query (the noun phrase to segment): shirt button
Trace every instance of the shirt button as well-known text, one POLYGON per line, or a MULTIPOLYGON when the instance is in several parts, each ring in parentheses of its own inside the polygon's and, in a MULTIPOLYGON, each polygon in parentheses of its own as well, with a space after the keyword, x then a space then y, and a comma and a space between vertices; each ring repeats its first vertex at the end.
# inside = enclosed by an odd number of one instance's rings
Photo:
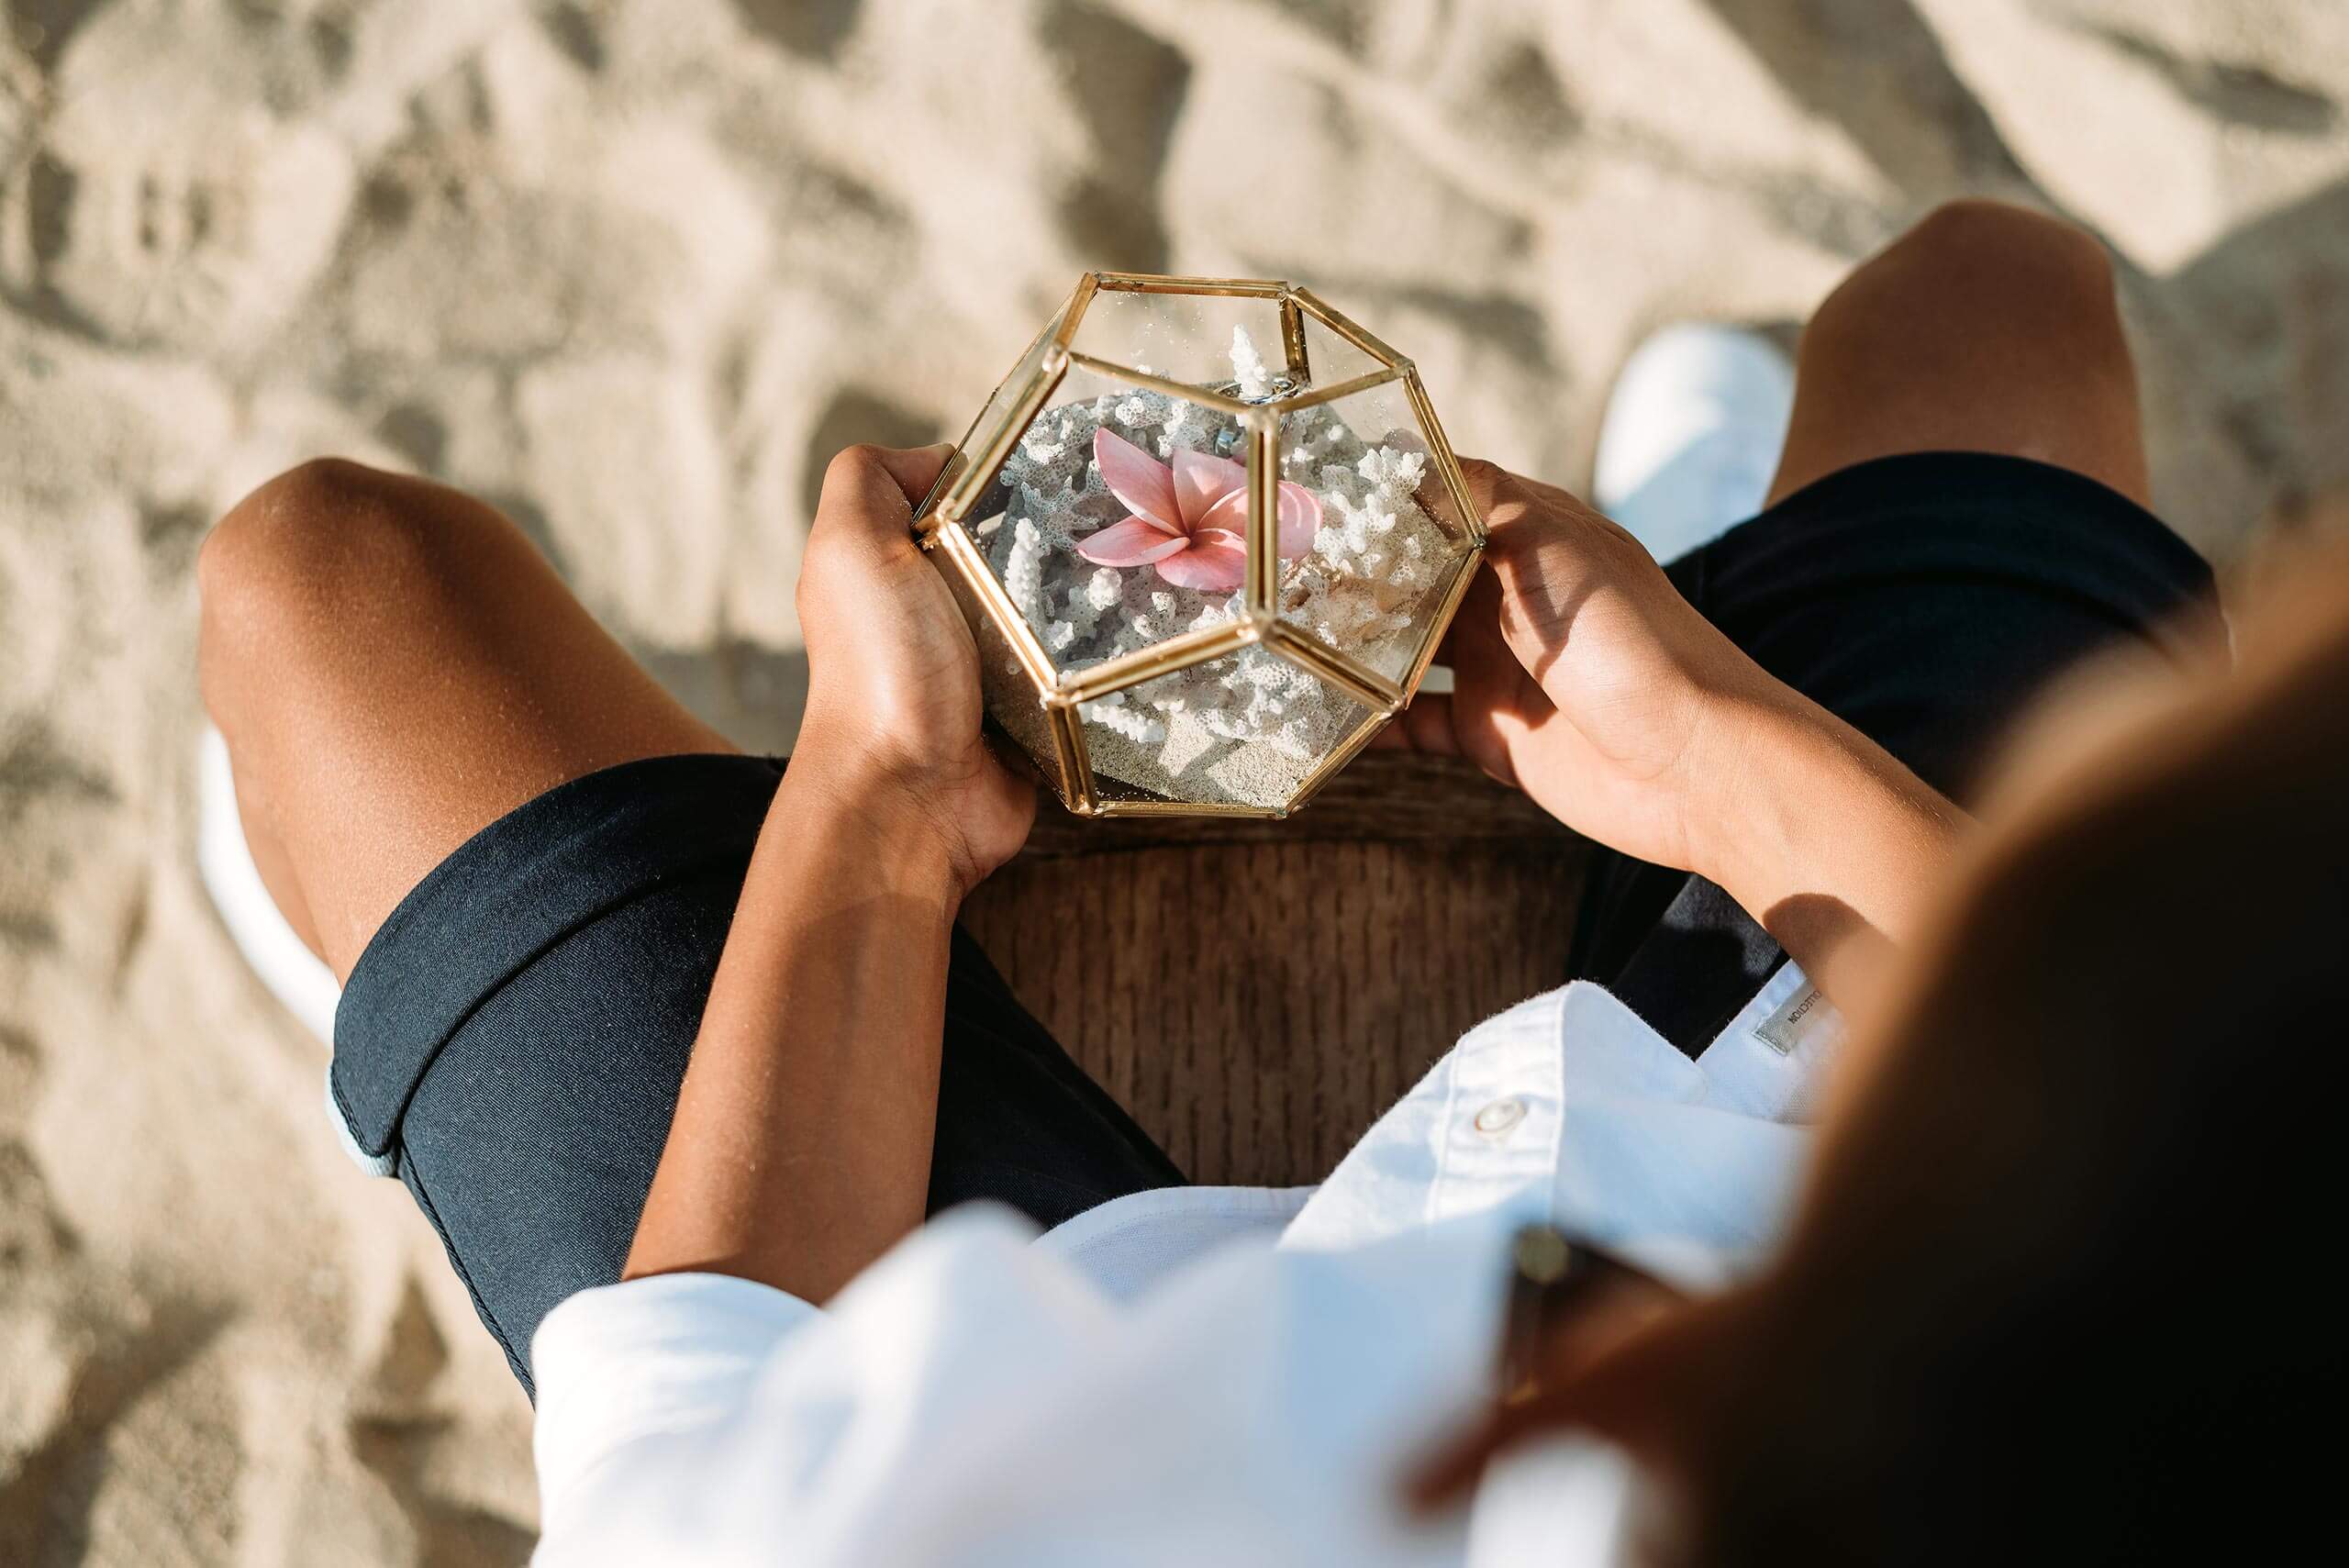
POLYGON ((1480 1109, 1474 1118, 1473 1124, 1476 1131, 1488 1137, 1497 1138, 1504 1137, 1524 1119, 1527 1110, 1526 1105, 1521 1099, 1512 1096, 1492 1102, 1480 1109))

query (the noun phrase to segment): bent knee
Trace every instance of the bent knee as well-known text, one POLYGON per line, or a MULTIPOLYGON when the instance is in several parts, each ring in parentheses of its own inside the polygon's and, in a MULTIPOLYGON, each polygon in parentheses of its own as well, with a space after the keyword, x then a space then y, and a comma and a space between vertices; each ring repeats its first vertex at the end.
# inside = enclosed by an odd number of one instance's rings
POLYGON ((2110 253, 2093 235, 2067 221, 2019 206, 1986 199, 1964 199, 1937 206, 1876 256, 1860 265, 1821 307, 1820 316, 1887 304, 1903 311, 1937 307, 1956 311, 1998 307, 2023 315, 2112 309, 2115 280, 2110 253))
POLYGON ((1895 242, 1895 249, 1906 248, 1973 269, 2024 269, 2064 275, 2080 285, 2109 295, 2115 277, 2109 250, 2095 236, 2074 223, 2032 209, 1988 199, 1972 198, 1946 202, 1931 210, 1895 242))
POLYGON ((197 559, 200 662, 206 698, 218 718, 223 683, 245 667, 297 655, 303 644, 344 625, 361 599, 384 594, 435 572, 445 547, 441 529, 417 497, 418 483, 340 458, 310 460, 268 481, 233 506, 205 539, 197 559))
POLYGON ((1968 198, 1937 206, 1883 250, 1855 269, 1819 306, 1804 334, 1805 363, 1835 362, 1854 355, 1872 363, 1887 359, 1945 373, 1953 359, 1976 363, 1987 356, 2003 357, 2035 373, 2050 364, 2121 385, 2132 374, 2115 296, 2115 274, 2109 254, 2098 239, 2069 222, 2004 203, 1968 198))
POLYGON ((1963 450, 2010 454, 2076 470, 2143 502, 2148 491, 2133 363, 2115 296, 2115 271, 2101 242, 2072 224, 2005 203, 1967 199, 1939 206, 1846 278, 1820 306, 1803 333, 1796 421, 1773 495, 1868 458, 1914 451, 1963 450))
POLYGON ((395 477, 345 459, 318 457, 268 480, 228 510, 204 540, 197 560, 198 588, 207 610, 256 599, 274 603, 341 572, 354 553, 380 547, 386 528, 395 535, 407 531, 391 492, 395 477))

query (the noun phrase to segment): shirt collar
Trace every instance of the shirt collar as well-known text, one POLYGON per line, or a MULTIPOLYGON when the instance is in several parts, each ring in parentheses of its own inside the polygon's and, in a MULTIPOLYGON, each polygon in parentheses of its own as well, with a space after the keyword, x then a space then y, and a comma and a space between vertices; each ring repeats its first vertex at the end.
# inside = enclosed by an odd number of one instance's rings
POLYGON ((1535 1219, 1563 1224, 1692 1289, 1714 1288, 1776 1229, 1804 1141, 1791 1126, 1832 1047, 1832 1013, 1798 969, 1789 964, 1763 986, 1698 1058, 1692 1062, 1604 987, 1578 982, 1526 1001, 1472 1029, 1353 1148, 1284 1231, 1281 1246, 1319 1249, 1361 1245, 1407 1229, 1482 1219, 1499 1231, 1535 1219))

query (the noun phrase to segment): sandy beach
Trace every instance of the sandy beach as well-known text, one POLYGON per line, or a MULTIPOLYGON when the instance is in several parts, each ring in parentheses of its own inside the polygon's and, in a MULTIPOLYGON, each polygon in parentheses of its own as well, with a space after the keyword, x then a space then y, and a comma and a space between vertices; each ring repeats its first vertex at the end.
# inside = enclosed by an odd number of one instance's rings
POLYGON ((2310 0, 13 0, 0 20, 0 1563, 510 1565, 533 1540, 529 1408, 404 1191, 351 1169, 318 1112, 323 1046, 241 964, 195 873, 195 550, 213 518, 271 473, 328 451, 437 476, 509 509, 601 617, 696 708, 748 746, 787 750, 805 685, 792 584, 823 462, 841 444, 951 438, 1085 267, 1280 276, 1304 282, 1414 357, 1460 448, 1579 487, 1609 377, 1645 330, 1682 317, 1794 327, 1849 265, 1941 199, 1977 193, 2033 203, 2094 228, 2114 250, 2145 390, 2157 499, 2175 526, 2232 574, 2258 571, 2267 542, 2349 510, 2349 7, 2310 0))

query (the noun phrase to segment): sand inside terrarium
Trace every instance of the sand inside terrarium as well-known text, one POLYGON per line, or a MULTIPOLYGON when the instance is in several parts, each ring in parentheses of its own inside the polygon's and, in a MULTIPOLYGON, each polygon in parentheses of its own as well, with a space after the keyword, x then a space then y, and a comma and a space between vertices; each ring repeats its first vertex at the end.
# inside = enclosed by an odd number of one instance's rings
MULTIPOLYGON (((1130 514, 1110 491, 1094 459, 1094 432, 1104 428, 1164 462, 1178 447, 1245 462, 1244 427, 1227 413, 1139 388, 1048 407, 1033 420, 999 475, 1001 507, 971 526, 978 546, 1059 669, 1078 670, 1243 614, 1242 594, 1203 592, 1169 582, 1152 566, 1098 566, 1077 553, 1078 541, 1130 514)), ((1431 469, 1424 443, 1414 428, 1358 432, 1337 404, 1290 412, 1282 428, 1282 479, 1308 486, 1321 502, 1320 523, 1308 553, 1283 562, 1278 603, 1282 618, 1396 681, 1407 674, 1431 594, 1441 589, 1459 547, 1417 499, 1431 469)), ((1369 714, 1349 696, 1257 646, 1085 704, 1079 712, 1096 779, 1114 797, 1121 786, 1184 800, 1277 807, 1369 714)), ((1271 401, 1277 390, 1244 331, 1234 330, 1232 391, 1246 401, 1271 401)), ((985 661, 991 704, 1000 713, 1035 705, 1017 663, 1000 656, 985 661)))

